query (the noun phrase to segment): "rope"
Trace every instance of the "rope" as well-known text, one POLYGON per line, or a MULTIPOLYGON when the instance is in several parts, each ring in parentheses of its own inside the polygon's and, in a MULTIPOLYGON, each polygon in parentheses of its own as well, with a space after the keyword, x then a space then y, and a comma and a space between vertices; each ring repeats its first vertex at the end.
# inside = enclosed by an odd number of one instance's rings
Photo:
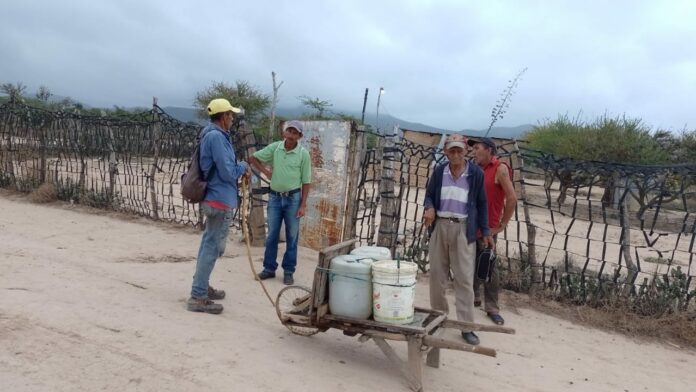
MULTIPOLYGON (((371 282, 375 284, 374 280, 365 279, 357 277, 334 272, 328 268, 316 267, 316 270, 327 273, 330 279, 336 276, 340 276, 341 277, 360 281, 365 282, 371 282)), ((404 287, 412 287, 416 285, 415 281, 411 284, 405 285, 399 284, 377 283, 375 283, 384 286, 397 287, 403 288, 404 287)))
POLYGON ((255 280, 259 282, 263 290, 271 305, 275 307, 275 304, 264 283, 258 276, 257 272, 253 264, 251 252, 250 237, 248 226, 248 216, 250 212, 250 202, 249 191, 250 183, 247 176, 243 176, 242 181, 242 200, 240 214, 241 212, 243 234, 244 234, 249 264, 255 280))

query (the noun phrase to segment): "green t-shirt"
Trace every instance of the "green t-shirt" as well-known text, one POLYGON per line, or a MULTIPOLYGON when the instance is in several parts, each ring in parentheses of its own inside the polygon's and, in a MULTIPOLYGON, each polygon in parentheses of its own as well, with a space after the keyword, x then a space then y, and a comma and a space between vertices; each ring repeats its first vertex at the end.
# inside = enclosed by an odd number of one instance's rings
POLYGON ((252 155, 264 163, 270 163, 273 169, 270 187, 272 191, 281 192, 287 192, 299 188, 304 184, 311 184, 311 160, 308 151, 299 144, 292 150, 286 151, 283 141, 279 141, 270 144, 261 150, 257 151, 252 155))

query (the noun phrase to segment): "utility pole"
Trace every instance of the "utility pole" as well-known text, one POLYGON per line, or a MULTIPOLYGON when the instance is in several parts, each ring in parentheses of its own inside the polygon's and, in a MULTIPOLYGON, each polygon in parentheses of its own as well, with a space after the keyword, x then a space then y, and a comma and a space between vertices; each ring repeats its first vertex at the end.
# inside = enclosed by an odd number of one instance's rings
POLYGON ((366 106, 367 99, 368 97, 368 93, 369 89, 367 87, 365 90, 364 100, 363 104, 361 120, 361 124, 364 125, 364 121, 366 106))
POLYGON ((380 129, 379 126, 379 108, 380 104, 381 96, 384 92, 384 88, 382 87, 381 86, 379 92, 378 96, 376 112, 376 126, 378 133, 380 129))

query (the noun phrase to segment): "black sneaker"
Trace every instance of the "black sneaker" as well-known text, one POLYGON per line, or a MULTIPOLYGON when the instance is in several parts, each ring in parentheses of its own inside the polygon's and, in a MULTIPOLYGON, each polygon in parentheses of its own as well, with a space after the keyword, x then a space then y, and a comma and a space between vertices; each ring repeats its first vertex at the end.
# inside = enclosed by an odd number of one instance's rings
POLYGON ((275 278, 276 275, 275 272, 272 272, 264 270, 262 272, 257 275, 260 280, 265 280, 271 278, 275 278))
POLYGON ((293 285, 294 283, 293 275, 291 274, 285 274, 284 276, 283 283, 286 285, 293 285))
POLYGON ((224 290, 218 290, 214 289, 211 285, 208 288, 208 298, 211 300, 221 300, 225 298, 226 294, 224 290))
POLYGON ((479 339, 475 333, 473 332, 462 332, 462 336, 467 343, 474 346, 478 345, 480 343, 479 339))
POLYGON ((214 303, 211 299, 201 299, 190 297, 187 302, 187 310, 195 312, 201 312, 213 314, 220 314, 223 310, 223 305, 214 303))

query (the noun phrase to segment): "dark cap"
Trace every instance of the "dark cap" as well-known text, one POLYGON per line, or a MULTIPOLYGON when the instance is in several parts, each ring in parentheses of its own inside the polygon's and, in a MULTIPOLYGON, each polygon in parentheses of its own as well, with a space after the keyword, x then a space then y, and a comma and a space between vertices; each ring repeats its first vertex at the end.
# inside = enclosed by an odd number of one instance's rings
POLYGON ((467 143, 468 145, 473 147, 475 144, 480 143, 490 148, 495 152, 496 150, 496 145, 494 141, 490 138, 486 137, 482 138, 472 138, 468 139, 467 143))

